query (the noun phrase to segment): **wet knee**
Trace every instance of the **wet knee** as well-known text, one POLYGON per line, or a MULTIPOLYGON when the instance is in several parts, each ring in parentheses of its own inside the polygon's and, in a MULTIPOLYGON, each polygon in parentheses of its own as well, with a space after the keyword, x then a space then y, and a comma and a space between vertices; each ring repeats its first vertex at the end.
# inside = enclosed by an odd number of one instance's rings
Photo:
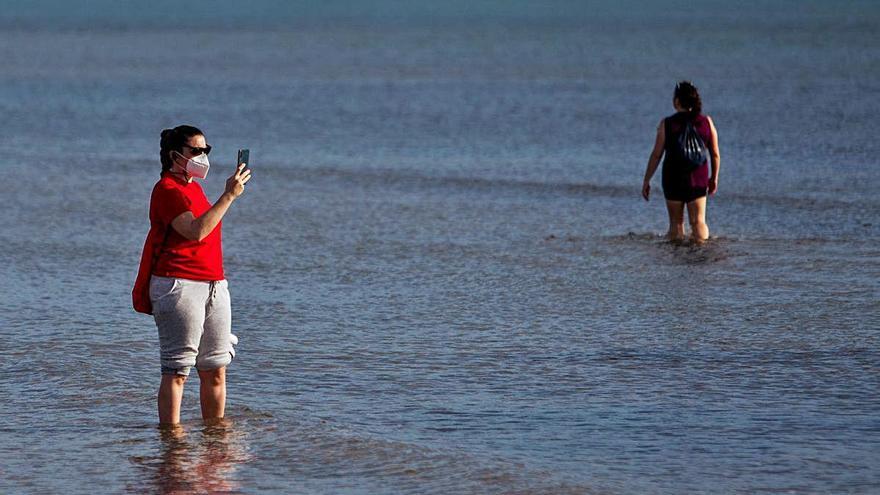
POLYGON ((208 385, 215 386, 219 386, 225 384, 225 366, 217 369, 204 371, 199 370, 199 377, 202 382, 208 385))
POLYGON ((183 386, 188 377, 185 375, 177 373, 163 373, 163 381, 171 385, 181 387, 183 386))
POLYGON ((174 383, 179 384, 181 385, 185 383, 188 377, 189 376, 177 374, 172 376, 172 380, 174 383))

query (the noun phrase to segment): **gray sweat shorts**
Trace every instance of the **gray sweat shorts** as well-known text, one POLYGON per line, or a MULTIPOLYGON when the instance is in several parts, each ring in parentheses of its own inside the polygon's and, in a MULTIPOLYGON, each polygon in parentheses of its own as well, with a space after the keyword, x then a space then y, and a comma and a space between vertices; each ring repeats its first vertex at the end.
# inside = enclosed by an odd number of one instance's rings
POLYGON ((228 365, 235 356, 234 346, 238 340, 231 332, 231 308, 227 280, 209 282, 167 277, 152 276, 150 283, 150 297, 153 307, 153 313, 159 336, 161 368, 162 374, 189 375, 192 366, 202 371, 217 369, 228 365))

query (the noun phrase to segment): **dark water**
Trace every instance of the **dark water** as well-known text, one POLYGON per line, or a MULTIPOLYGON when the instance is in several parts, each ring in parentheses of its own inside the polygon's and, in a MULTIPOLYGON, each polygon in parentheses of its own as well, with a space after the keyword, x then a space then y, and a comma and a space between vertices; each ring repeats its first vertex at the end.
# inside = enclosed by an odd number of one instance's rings
POLYGON ((708 2, 696 10, 671 9, 648 2, 306 3, 206 4, 90 2, 84 11, 60 2, 6 2, 0 14, 0 106, 4 119, 0 141, 0 492, 15 493, 865 493, 880 492, 880 356, 878 352, 880 249, 876 117, 880 112, 880 10, 873 2, 708 2), (251 147, 255 179, 224 220, 224 246, 240 352, 229 372, 228 425, 204 426, 199 419, 196 376, 187 387, 180 436, 156 430, 157 340, 152 319, 132 312, 129 295, 146 229, 149 191, 158 176, 158 132, 182 121, 202 127, 215 147, 206 192, 215 199, 238 147, 251 147), (712 240, 703 247, 670 245, 662 240, 666 214, 659 197, 646 204, 637 195, 658 119, 671 112, 671 87, 681 77, 695 80, 719 129, 723 159, 719 192, 708 204, 712 240))

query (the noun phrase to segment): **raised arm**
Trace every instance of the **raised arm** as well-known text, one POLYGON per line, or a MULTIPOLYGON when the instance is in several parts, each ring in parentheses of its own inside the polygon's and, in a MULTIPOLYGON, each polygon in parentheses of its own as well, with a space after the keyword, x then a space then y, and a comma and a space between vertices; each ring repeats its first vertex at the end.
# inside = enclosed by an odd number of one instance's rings
POLYGON ((191 211, 186 211, 173 219, 171 225, 178 233, 187 239, 197 241, 201 241, 215 229, 235 199, 243 193, 244 185, 251 179, 250 170, 244 170, 245 164, 239 164, 234 174, 227 179, 225 191, 207 212, 196 218, 191 211))
POLYGON ((711 118, 707 117, 710 126, 711 134, 711 143, 709 147, 711 163, 711 176, 709 182, 709 194, 713 194, 717 191, 718 180, 720 169, 720 155, 717 131, 711 118))
POLYGON ((654 146, 649 158, 643 182, 642 193, 643 198, 648 202, 650 193, 650 182, 663 156, 665 145, 665 128, 664 123, 665 119, 662 119, 659 124, 657 130, 654 146))

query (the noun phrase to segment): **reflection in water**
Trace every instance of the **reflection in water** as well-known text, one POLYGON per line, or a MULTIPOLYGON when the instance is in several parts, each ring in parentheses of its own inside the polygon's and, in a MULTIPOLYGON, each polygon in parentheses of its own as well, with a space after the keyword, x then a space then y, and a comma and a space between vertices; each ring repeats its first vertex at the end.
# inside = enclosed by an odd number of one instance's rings
POLYGON ((235 429, 231 420, 224 419, 212 424, 206 424, 201 431, 189 432, 182 426, 160 427, 160 458, 156 466, 154 483, 158 493, 167 494, 203 493, 236 493, 241 488, 235 476, 238 465, 250 460, 243 434, 235 429))
MULTIPOLYGON (((670 240, 664 235, 659 235, 655 233, 638 233, 630 232, 624 235, 606 236, 603 240, 616 249, 623 245, 630 251, 634 249, 640 249, 658 256, 658 260, 671 265, 694 265, 721 262, 744 254, 735 247, 738 240, 732 237, 720 236, 712 236, 704 242, 696 243, 689 236, 682 240, 670 240)), ((581 239, 575 239, 569 236, 567 240, 571 242, 581 242, 581 239)), ((555 240, 556 236, 550 236, 544 240, 555 240)))

